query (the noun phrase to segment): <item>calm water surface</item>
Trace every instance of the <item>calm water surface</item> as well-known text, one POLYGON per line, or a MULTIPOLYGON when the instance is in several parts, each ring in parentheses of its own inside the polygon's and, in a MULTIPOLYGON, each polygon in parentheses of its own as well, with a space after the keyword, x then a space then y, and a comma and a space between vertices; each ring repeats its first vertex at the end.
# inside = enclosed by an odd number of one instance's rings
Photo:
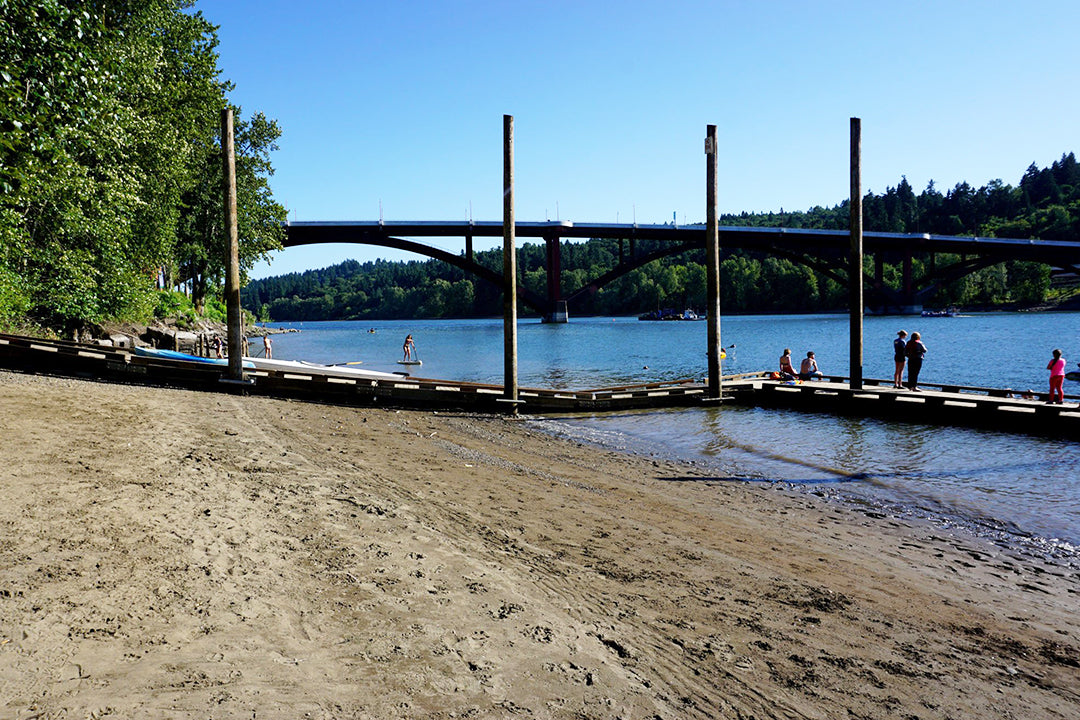
MULTIPOLYGON (((1028 537, 1052 550, 1071 553, 1080 543, 1080 443, 959 428, 914 425, 755 408, 722 407, 537 419, 546 430, 629 451, 694 461, 709 468, 715 478, 795 483, 813 490, 962 524, 1012 539, 1028 537)), ((1080 357, 1080 313, 988 313, 956 318, 867 318, 864 327, 864 376, 892 378, 891 342, 900 328, 921 332, 929 350, 921 377, 927 382, 952 382, 969 385, 1045 390, 1051 349, 1060 347, 1072 367, 1080 357)), ((567 325, 546 325, 530 319, 519 323, 519 384, 526 386, 584 389, 637 382, 703 377, 707 374, 705 322, 641 322, 633 318, 573 318, 567 325)), ((401 341, 412 332, 423 366, 414 373, 426 377, 502 383, 502 319, 479 320, 338 322, 273 325, 299 328, 301 332, 274 336, 275 357, 323 362, 363 361, 366 368, 400 372, 401 341)), ((834 315, 730 317, 722 321, 722 343, 728 350, 724 373, 774 369, 782 349, 789 346, 797 359, 813 349, 824 373, 848 375, 847 317, 834 315)), ((1068 380, 1065 392, 1080 394, 1080 384, 1068 380)))

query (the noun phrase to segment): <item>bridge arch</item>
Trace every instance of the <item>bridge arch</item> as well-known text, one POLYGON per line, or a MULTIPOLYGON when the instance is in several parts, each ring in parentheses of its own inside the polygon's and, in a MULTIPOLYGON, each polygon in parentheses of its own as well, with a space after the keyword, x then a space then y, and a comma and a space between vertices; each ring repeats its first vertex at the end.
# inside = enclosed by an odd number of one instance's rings
MULTIPOLYGON (((442 261, 474 275, 497 286, 502 288, 503 277, 501 272, 497 272, 478 263, 467 256, 458 255, 436 247, 403 238, 391 236, 369 236, 362 240, 330 240, 301 238, 297 239, 288 238, 283 244, 285 248, 332 242, 342 242, 385 247, 410 252, 442 261)), ((542 314, 547 311, 547 302, 545 298, 530 290, 519 286, 517 290, 517 296, 522 303, 542 314)))
MULTIPOLYGON (((705 247, 705 226, 580 224, 563 221, 514 224, 517 237, 542 238, 547 245, 547 297, 518 285, 519 301, 546 317, 553 317, 558 306, 575 300, 654 260, 705 247), (669 241, 671 246, 623 261, 614 269, 561 296, 561 243, 563 239, 593 239, 669 241)), ((1072 270, 1080 269, 1080 241, 1068 241, 868 232, 864 233, 864 249, 878 264, 873 276, 864 273, 864 280, 884 306, 910 310, 917 307, 943 284, 993 264, 1009 260, 1027 260, 1072 270), (910 276, 911 258, 917 254, 951 253, 965 257, 961 262, 938 268, 922 279, 923 287, 914 288, 910 276), (881 281, 880 264, 886 254, 903 257, 905 270, 904 286, 896 290, 881 281)), ((475 262, 471 249, 473 237, 502 237, 502 222, 299 222, 286 225, 285 247, 324 243, 349 243, 388 247, 438 259, 502 287, 502 274, 475 262), (465 254, 455 254, 405 237, 465 237, 465 254)), ((742 249, 790 259, 842 284, 847 284, 847 253, 850 241, 847 230, 831 230, 749 227, 719 227, 721 247, 742 249)))

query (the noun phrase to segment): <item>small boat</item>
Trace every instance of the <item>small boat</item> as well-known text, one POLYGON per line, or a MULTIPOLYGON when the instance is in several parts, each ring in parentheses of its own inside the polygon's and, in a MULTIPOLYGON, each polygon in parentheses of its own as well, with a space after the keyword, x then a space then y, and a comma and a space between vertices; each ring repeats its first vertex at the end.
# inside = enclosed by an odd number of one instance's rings
MULTIPOLYGON (((228 358, 209 358, 171 350, 145 347, 134 347, 135 354, 144 357, 190 362, 228 367, 228 358)), ((247 358, 243 362, 243 367, 247 369, 251 369, 255 367, 247 358)))
POLYGON ((958 317, 959 313, 954 309, 950 308, 951 309, 939 310, 923 310, 921 314, 922 317, 958 317))
POLYGON ((689 308, 680 313, 675 310, 670 308, 659 310, 639 315, 638 319, 644 321, 693 321, 704 320, 705 316, 698 314, 689 308))

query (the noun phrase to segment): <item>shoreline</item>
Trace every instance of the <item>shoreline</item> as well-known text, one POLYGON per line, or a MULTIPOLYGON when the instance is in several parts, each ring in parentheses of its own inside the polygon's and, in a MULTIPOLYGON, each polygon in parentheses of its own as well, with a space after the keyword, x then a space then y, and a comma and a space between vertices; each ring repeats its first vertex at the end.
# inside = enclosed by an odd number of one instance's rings
MULTIPOLYGON (((585 417, 534 416, 532 420, 539 430, 570 442, 581 442, 603 450, 613 450, 639 456, 648 460, 656 459, 695 466, 699 471, 723 474, 727 482, 778 487, 795 494, 815 496, 843 504, 855 510, 880 513, 895 519, 919 520, 945 530, 956 529, 993 543, 997 546, 1033 557, 1080 567, 1080 542, 1035 531, 1008 518, 978 512, 972 507, 961 508, 940 502, 934 508, 910 498, 905 500, 897 490, 889 489, 861 493, 850 491, 851 479, 839 471, 828 469, 823 472, 839 473, 835 477, 801 481, 778 478, 761 470, 758 475, 744 473, 733 476, 723 460, 701 455, 688 456, 654 444, 645 439, 605 428, 599 432, 576 421, 594 419, 585 417)), ((646 414, 673 413, 672 424, 678 424, 677 413, 694 412, 691 408, 640 411, 646 414)), ((859 481, 873 479, 873 475, 859 474, 859 481)))
POLYGON ((18 719, 54 714, 103 717, 490 717, 704 718, 719 717, 1070 717, 1080 711, 1080 571, 1073 565, 1025 556, 959 530, 864 511, 791 489, 726 481, 695 465, 625 454, 559 438, 507 418, 442 412, 362 409, 14 374, 0 371, 0 500, 8 510, 0 551, 0 669, 1 707, 18 719))
MULTIPOLYGON (((1074 295, 1060 301, 1029 304, 1013 302, 996 305, 950 306, 959 314, 976 313, 1023 312, 1080 312, 1080 295, 1074 295)), ((488 315, 470 316, 443 316, 408 318, 383 317, 347 318, 331 318, 312 320, 285 320, 257 321, 256 325, 273 324, 279 325, 312 322, 405 322, 411 320, 425 321, 446 320, 481 320, 502 319, 502 315, 488 315)), ((845 308, 832 310, 802 311, 726 311, 723 316, 744 317, 794 316, 805 315, 833 315, 846 317, 851 314, 845 308)), ((648 313, 630 311, 618 314, 574 314, 575 318, 607 318, 611 317, 636 318, 648 313)), ((863 315, 872 317, 921 318, 921 313, 899 313, 877 312, 866 309, 863 315)), ((540 320, 541 315, 529 312, 519 315, 519 320, 540 320)), ((704 316, 700 316, 697 320, 705 320, 704 316)))

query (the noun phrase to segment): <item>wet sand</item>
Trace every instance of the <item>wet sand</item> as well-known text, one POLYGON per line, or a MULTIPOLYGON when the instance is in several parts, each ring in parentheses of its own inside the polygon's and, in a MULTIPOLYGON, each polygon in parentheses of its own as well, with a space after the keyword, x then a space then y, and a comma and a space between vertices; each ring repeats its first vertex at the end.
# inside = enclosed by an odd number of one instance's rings
POLYGON ((1070 718, 1080 717, 1080 570, 1074 563, 1045 561, 958 531, 891 517, 773 486, 725 482, 696 467, 619 454, 545 435, 516 420, 454 413, 350 408, 0 373, 0 717, 27 718, 1070 718))

